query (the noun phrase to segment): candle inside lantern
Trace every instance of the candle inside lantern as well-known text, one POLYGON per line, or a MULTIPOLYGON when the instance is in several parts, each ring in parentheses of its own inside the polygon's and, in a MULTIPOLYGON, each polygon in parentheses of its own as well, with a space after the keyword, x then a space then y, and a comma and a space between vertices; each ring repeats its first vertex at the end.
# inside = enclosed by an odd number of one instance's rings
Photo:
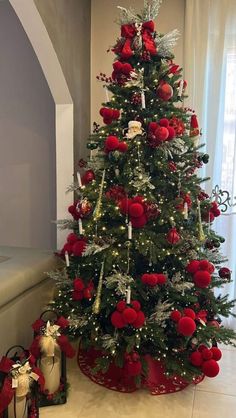
POLYGON ((11 402, 8 406, 8 418, 26 418, 28 417, 28 413, 26 405, 26 397, 24 396, 22 397, 17 397, 13 398, 11 402), (16 410, 16 415, 15 413, 16 410))
POLYGON ((77 179, 79 187, 81 188, 82 186, 81 176, 79 172, 77 172, 77 179))
POLYGON ((128 304, 130 304, 131 298, 131 288, 129 285, 127 289, 126 302, 128 304))
POLYGON ((184 219, 187 220, 188 218, 188 205, 186 201, 184 204, 184 219))
POLYGON ((128 226, 128 239, 130 239, 131 241, 132 237, 132 225, 131 221, 129 221, 128 226))
POLYGON ((81 219, 78 220, 79 234, 82 235, 83 234, 83 230, 82 221, 81 219))
POLYGON ((145 109, 146 108, 145 97, 145 93, 143 89, 141 92, 141 99, 142 109, 145 109))
POLYGON ((65 255, 66 267, 69 267, 70 266, 69 255, 67 251, 66 250, 65 255))
POLYGON ((61 361, 59 357, 55 356, 56 357, 42 357, 40 363, 40 368, 44 376, 45 380, 45 384, 44 388, 49 391, 50 395, 51 394, 55 393, 58 389, 60 385, 61 367, 61 361))

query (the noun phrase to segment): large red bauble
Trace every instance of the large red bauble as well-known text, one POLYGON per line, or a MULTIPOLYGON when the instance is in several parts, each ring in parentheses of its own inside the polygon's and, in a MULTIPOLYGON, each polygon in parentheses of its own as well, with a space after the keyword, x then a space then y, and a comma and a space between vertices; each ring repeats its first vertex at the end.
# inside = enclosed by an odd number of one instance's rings
POLYGON ((145 224, 146 226, 147 220, 147 218, 145 214, 143 214, 143 215, 137 218, 131 217, 130 220, 132 224, 133 227, 136 228, 142 228, 145 224))
POLYGON ((83 240, 78 240, 73 246, 73 252, 74 256, 81 256, 84 251, 86 247, 86 242, 83 240))
POLYGON ((200 260, 199 263, 199 269, 202 270, 208 270, 209 264, 208 260, 200 260))
POLYGON ((163 126, 162 127, 158 127, 155 131, 155 137, 160 141, 164 141, 168 138, 169 134, 169 132, 167 128, 163 126))
POLYGON ((141 307, 141 305, 139 301, 135 300, 133 301, 131 301, 131 305, 136 312, 140 311, 141 307))
POLYGON ((93 171, 94 170, 89 170, 85 172, 81 179, 83 185, 85 185, 89 183, 95 179, 95 175, 93 171))
POLYGON ((195 260, 191 260, 186 267, 187 272, 188 272, 192 274, 196 273, 199 269, 199 261, 195 260))
POLYGON ((158 282, 156 275, 157 276, 156 274, 150 274, 146 275, 149 277, 146 280, 146 284, 152 287, 156 286, 158 282))
POLYGON ((119 139, 115 136, 108 136, 105 141, 105 150, 109 152, 112 151, 113 151, 117 149, 119 145, 119 139))
POLYGON ((230 269, 226 267, 222 267, 219 271, 219 275, 221 278, 225 278, 230 279, 231 277, 231 273, 230 269))
POLYGON ((124 215, 128 214, 129 208, 130 205, 132 201, 130 200, 132 199, 124 198, 120 200, 119 204, 119 208, 122 214, 124 215))
POLYGON ((219 361, 221 359, 222 355, 222 354, 221 350, 217 347, 213 347, 210 349, 213 355, 213 359, 217 361, 219 361))
POLYGON ((158 274, 155 274, 157 280, 157 284, 161 285, 165 284, 167 280, 167 276, 166 275, 161 273, 156 273, 158 274))
POLYGON ((194 320, 196 319, 196 315, 194 311, 190 308, 185 308, 184 311, 184 315, 193 319, 194 320))
POLYGON ((167 118, 163 118, 159 120, 159 125, 167 128, 169 125, 169 120, 167 118))
POLYGON ((218 375, 220 369, 218 364, 214 359, 210 359, 210 360, 205 361, 202 366, 202 371, 207 377, 211 377, 212 378, 218 375))
POLYGON ((172 228, 172 230, 171 228, 167 234, 166 238, 169 243, 173 245, 179 242, 180 238, 180 236, 177 231, 176 228, 172 228))
POLYGON ((167 83, 162 83, 157 89, 157 96, 161 99, 165 101, 168 101, 173 95, 173 88, 167 83))
POLYGON ((173 139, 176 135, 174 128, 171 126, 169 126, 167 127, 168 131, 168 136, 167 140, 169 141, 173 139))
POLYGON ((196 329, 196 325, 192 318, 187 317, 183 317, 179 320, 177 328, 178 332, 179 333, 184 336, 190 336, 194 333, 196 329))
POLYGON ((170 317, 174 322, 178 322, 180 320, 181 316, 181 312, 177 310, 173 310, 175 311, 172 311, 170 317))
POLYGON ((143 312, 142 311, 138 311, 137 313, 137 317, 135 321, 132 324, 133 327, 136 328, 141 328, 143 325, 145 321, 145 316, 143 312))
POLYGON ((213 354, 211 350, 207 348, 203 350, 202 350, 201 354, 203 359, 206 360, 210 360, 213 356, 213 354))
POLYGON ((150 131, 154 133, 158 127, 158 126, 157 122, 150 122, 148 126, 149 133, 150 131))
POLYGON ((77 243, 78 238, 76 234, 74 233, 70 233, 67 237, 67 241, 68 243, 73 245, 76 241, 77 243))
POLYGON ((200 270, 195 273, 193 279, 196 286, 200 288, 204 288, 208 287, 211 281, 211 276, 209 272, 204 270, 200 270))
POLYGON ((214 272, 215 268, 213 264, 209 262, 208 263, 208 272, 211 274, 214 272))
POLYGON ((120 142, 118 145, 118 151, 122 152, 123 153, 127 152, 128 148, 128 144, 125 142, 120 142))
POLYGON ((197 367, 201 366, 203 362, 202 356, 200 352, 198 351, 194 351, 196 352, 191 353, 190 357, 189 357, 191 364, 197 367))
POLYGON ((136 376, 140 374, 142 369, 142 366, 140 361, 135 361, 137 362, 128 362, 126 365, 126 370, 128 375, 131 376, 136 376))
POLYGON ((132 217, 137 218, 141 217, 144 213, 144 208, 142 204, 138 203, 132 203, 129 207, 129 215, 132 217))
POLYGON ((105 119, 112 119, 113 117, 113 109, 108 108, 104 107, 105 108, 101 108, 100 111, 100 115, 105 119))
POLYGON ((84 284, 83 280, 80 278, 75 278, 73 284, 75 292, 76 291, 82 291, 84 288, 85 287, 84 284))
POLYGON ((123 318, 126 323, 132 324, 137 318, 137 312, 132 308, 126 308, 122 313, 123 318))
POLYGON ((122 312, 123 312, 126 307, 126 303, 125 301, 121 301, 117 303, 116 307, 117 311, 122 312))
POLYGON ((117 311, 114 311, 111 316, 111 321, 112 325, 116 328, 123 328, 126 324, 121 313, 117 311))

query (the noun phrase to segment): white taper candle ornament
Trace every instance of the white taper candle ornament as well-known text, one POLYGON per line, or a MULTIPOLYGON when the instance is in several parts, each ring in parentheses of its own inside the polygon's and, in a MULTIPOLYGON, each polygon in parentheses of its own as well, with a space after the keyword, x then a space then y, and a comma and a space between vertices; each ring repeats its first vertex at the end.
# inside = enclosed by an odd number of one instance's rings
POLYGON ((184 82, 183 78, 181 81, 180 79, 180 82, 178 92, 178 97, 181 97, 183 92, 184 82))
POLYGON ((40 361, 40 368, 44 376, 45 380, 45 384, 44 388, 49 391, 50 395, 57 391, 60 385, 61 369, 61 362, 59 358, 60 357, 54 356, 56 357, 42 357, 40 361))
POLYGON ((106 99, 106 102, 109 102, 110 101, 109 96, 108 90, 106 86, 104 86, 106 99))
POLYGON ((184 219, 187 220, 188 218, 188 205, 186 201, 184 204, 184 219))
POLYGON ((131 221, 129 221, 128 226, 128 239, 131 240, 132 238, 132 225, 131 221))
POLYGON ((145 109, 146 107, 145 97, 145 93, 143 89, 141 92, 141 99, 142 109, 145 109))
POLYGON ((26 405, 26 398, 25 396, 23 397, 16 397, 14 401, 14 397, 11 402, 8 406, 8 418, 26 418, 28 417, 28 413, 26 405), (16 410, 16 415, 15 413, 16 410), (15 402, 15 406, 14 404, 15 402))
POLYGON ((65 253, 65 257, 66 267, 69 267, 70 265, 69 255, 67 251, 65 253))
POLYGON ((128 304, 130 304, 131 298, 131 288, 129 285, 127 289, 126 302, 128 304))
POLYGON ((83 230, 82 221, 81 219, 78 220, 79 234, 82 235, 83 234, 83 230))
POLYGON ((81 188, 82 186, 81 176, 79 172, 77 172, 77 179, 79 187, 81 188))

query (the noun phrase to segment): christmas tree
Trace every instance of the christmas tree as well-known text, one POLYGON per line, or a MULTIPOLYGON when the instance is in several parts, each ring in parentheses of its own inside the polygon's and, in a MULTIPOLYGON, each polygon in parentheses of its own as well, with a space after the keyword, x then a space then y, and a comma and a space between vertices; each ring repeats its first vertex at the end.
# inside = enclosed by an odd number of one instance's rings
POLYGON ((61 221, 61 227, 71 229, 61 253, 66 259, 67 266, 63 272, 52 273, 59 287, 58 295, 53 303, 54 308, 69 319, 71 336, 81 337, 81 353, 89 353, 86 361, 93 357, 89 373, 99 380, 102 373, 107 373, 112 365, 122 371, 128 387, 137 386, 147 380, 151 360, 161 367, 164 375, 187 382, 195 381, 204 375, 214 378, 219 372, 218 362, 221 356, 217 343, 233 344, 234 332, 220 325, 221 317, 229 316, 234 303, 227 298, 214 295, 214 289, 219 288, 230 280, 230 269, 221 265, 226 260, 220 255, 219 246, 225 240, 213 231, 214 218, 220 215, 220 206, 201 188, 206 179, 200 178, 198 169, 208 161, 208 156, 202 150, 197 118, 193 110, 184 107, 187 83, 182 77, 182 69, 174 61, 172 50, 178 37, 177 29, 165 35, 155 32, 154 23, 161 1, 145 2, 143 11, 139 15, 130 9, 120 8, 121 35, 112 50, 115 55, 112 74, 108 76, 102 73, 97 77, 111 94, 100 110, 104 125, 94 124, 94 131, 87 144, 92 153, 88 162, 81 160, 77 181, 68 189, 75 192, 75 201, 68 209, 73 219, 61 221))

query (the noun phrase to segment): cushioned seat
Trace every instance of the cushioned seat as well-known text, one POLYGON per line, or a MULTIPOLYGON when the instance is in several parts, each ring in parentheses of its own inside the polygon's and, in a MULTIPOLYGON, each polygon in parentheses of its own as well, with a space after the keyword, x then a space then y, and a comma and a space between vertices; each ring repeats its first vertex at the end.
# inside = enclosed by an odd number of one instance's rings
POLYGON ((30 343, 32 332, 30 325, 40 314, 52 297, 54 292, 54 282, 46 277, 46 272, 56 268, 58 265, 58 260, 51 251, 22 248, 10 247, 0 247, 0 356, 4 353, 9 346, 16 344, 21 344, 25 346, 30 343))

